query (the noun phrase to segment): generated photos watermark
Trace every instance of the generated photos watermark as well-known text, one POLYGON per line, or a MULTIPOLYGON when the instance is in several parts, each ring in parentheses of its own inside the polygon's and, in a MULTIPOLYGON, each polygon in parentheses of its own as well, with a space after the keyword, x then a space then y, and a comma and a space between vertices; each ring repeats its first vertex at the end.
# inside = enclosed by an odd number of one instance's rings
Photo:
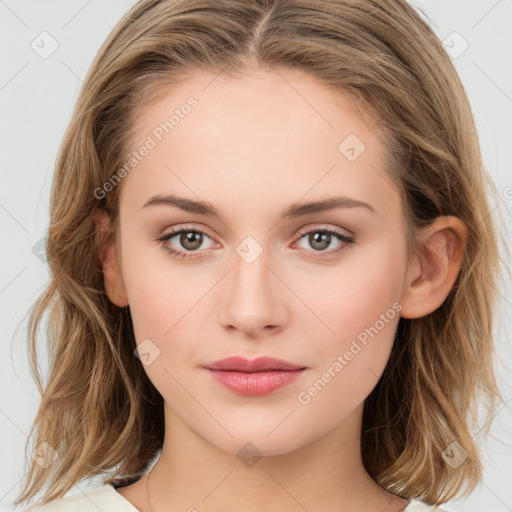
POLYGON ((99 200, 104 199, 108 193, 112 191, 121 181, 125 177, 156 147, 163 140, 164 136, 168 134, 185 119, 198 104, 198 100, 192 96, 188 98, 186 103, 182 104, 179 108, 175 108, 173 113, 169 119, 158 124, 146 138, 145 142, 136 150, 135 150, 122 166, 100 187, 95 188, 93 193, 95 198, 99 200))
POLYGON ((298 393, 297 398, 300 404, 305 405, 309 404, 313 398, 319 394, 349 363, 368 344, 369 338, 373 339, 389 322, 395 318, 398 313, 402 310, 402 306, 399 302, 395 302, 386 312, 381 314, 378 320, 371 326, 366 328, 357 335, 356 339, 352 340, 350 347, 342 354, 338 355, 336 359, 327 369, 309 388, 298 393))

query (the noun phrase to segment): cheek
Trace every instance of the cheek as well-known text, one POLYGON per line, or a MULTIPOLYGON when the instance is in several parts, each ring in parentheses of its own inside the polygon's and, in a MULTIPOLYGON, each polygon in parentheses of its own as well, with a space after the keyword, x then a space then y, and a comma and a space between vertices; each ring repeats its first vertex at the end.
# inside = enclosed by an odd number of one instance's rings
POLYGON ((319 362, 301 390, 301 395, 296 398, 303 409, 305 421, 311 421, 311 428, 320 423, 335 425, 340 418, 345 417, 366 399, 377 383, 388 362, 400 316, 401 305, 398 300, 401 280, 402 262, 397 252, 385 247, 381 248, 379 260, 375 258, 376 251, 374 247, 368 251, 372 257, 367 259, 361 251, 353 261, 341 267, 336 279, 331 275, 325 280, 324 293, 316 295, 316 310, 335 333, 324 336, 314 344, 310 344, 310 350, 315 352, 316 358, 319 362), (390 268, 389 261, 395 263, 390 268))
POLYGON ((147 337, 164 340, 171 336, 173 327, 180 321, 198 298, 201 291, 192 282, 183 267, 173 262, 170 255, 162 248, 144 241, 137 243, 131 242, 137 239, 137 233, 126 235, 126 243, 123 249, 123 270, 124 282, 128 298, 136 336, 138 342, 147 337))
POLYGON ((138 248, 138 244, 127 243, 123 253, 123 272, 135 337, 137 344, 144 343, 148 338, 151 342, 148 346, 158 354, 154 361, 145 366, 145 370, 156 388, 165 393, 172 391, 177 398, 181 396, 180 388, 173 376, 179 381, 184 381, 185 369, 197 364, 196 350, 203 340, 200 330, 201 325, 198 319, 201 309, 201 300, 213 285, 214 279, 197 279, 197 273, 190 267, 180 266, 167 259, 166 251, 158 247, 144 250, 138 248))
MULTIPOLYGON (((147 337, 160 339, 167 332, 174 323, 173 318, 176 314, 176 304, 171 302, 173 295, 166 291, 166 283, 157 267, 134 264, 133 272, 127 271, 126 283, 127 293, 137 342, 147 337)), ((174 301, 177 301, 177 294, 174 294, 174 301)))
POLYGON ((398 302, 400 297, 405 269, 405 258, 399 248, 399 239, 394 243, 379 238, 379 240, 346 254, 337 267, 319 267, 314 276, 297 280, 294 289, 316 315, 316 320, 308 322, 316 327, 316 338, 321 331, 324 340, 323 347, 329 346, 338 350, 376 323, 383 334, 380 339, 393 337, 387 321, 395 319, 398 323, 398 312, 401 308, 398 302), (384 314, 385 327, 379 321, 384 314))
POLYGON ((190 398, 179 383, 187 381, 187 372, 194 363, 195 339, 200 339, 195 334, 196 326, 193 305, 200 299, 199 294, 204 292, 190 285, 190 280, 185 280, 179 270, 166 264, 165 257, 160 256, 149 261, 147 252, 144 256, 134 250, 126 260, 125 271, 127 292, 136 342, 147 348, 150 354, 150 361, 144 365, 144 370, 155 387, 167 401, 170 396, 175 407, 186 407, 190 398))

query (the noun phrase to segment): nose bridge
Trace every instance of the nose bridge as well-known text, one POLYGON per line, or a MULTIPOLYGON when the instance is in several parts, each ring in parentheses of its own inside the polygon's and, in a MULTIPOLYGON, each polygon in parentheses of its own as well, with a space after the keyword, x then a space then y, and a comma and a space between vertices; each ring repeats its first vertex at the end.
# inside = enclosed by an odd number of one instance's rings
POLYGON ((234 250, 230 264, 232 270, 228 279, 228 289, 222 301, 221 321, 242 330, 253 331, 269 326, 281 326, 285 320, 286 304, 280 290, 278 280, 271 269, 275 263, 270 250, 264 247, 252 236, 247 236, 234 250))
POLYGON ((266 251, 253 237, 248 237, 237 246, 233 260, 234 268, 233 277, 236 289, 245 288, 251 293, 264 291, 268 283, 270 273, 268 269, 269 259, 269 251, 267 247, 266 251))
POLYGON ((274 277, 268 268, 271 258, 270 249, 266 248, 252 236, 247 236, 235 249, 233 260, 234 269, 232 278, 234 282, 234 294, 243 303, 248 299, 254 306, 254 301, 263 299, 267 302, 271 297, 271 279, 274 277))

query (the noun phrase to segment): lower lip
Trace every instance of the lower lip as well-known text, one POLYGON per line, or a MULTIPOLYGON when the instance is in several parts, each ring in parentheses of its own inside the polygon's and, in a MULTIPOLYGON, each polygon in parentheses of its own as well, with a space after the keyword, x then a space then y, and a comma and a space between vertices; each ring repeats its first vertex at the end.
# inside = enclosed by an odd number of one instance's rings
POLYGON ((289 371, 269 371, 249 373, 236 371, 218 370, 207 369, 215 380, 230 390, 242 395, 251 396, 259 396, 268 394, 298 379, 305 370, 305 369, 289 371))

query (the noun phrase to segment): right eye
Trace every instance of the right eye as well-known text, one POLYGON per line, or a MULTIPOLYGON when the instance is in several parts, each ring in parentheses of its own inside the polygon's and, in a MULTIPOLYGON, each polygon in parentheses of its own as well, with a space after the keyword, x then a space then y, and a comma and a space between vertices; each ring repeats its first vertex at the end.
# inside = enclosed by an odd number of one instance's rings
POLYGON ((168 253, 177 258, 190 258, 195 257, 195 253, 198 252, 204 241, 204 237, 210 238, 204 231, 194 228, 181 227, 179 228, 175 228, 157 237, 157 240, 168 253), (174 243, 179 243, 183 249, 178 248, 178 249, 173 248, 173 244, 169 243, 175 238, 178 240, 174 243))

